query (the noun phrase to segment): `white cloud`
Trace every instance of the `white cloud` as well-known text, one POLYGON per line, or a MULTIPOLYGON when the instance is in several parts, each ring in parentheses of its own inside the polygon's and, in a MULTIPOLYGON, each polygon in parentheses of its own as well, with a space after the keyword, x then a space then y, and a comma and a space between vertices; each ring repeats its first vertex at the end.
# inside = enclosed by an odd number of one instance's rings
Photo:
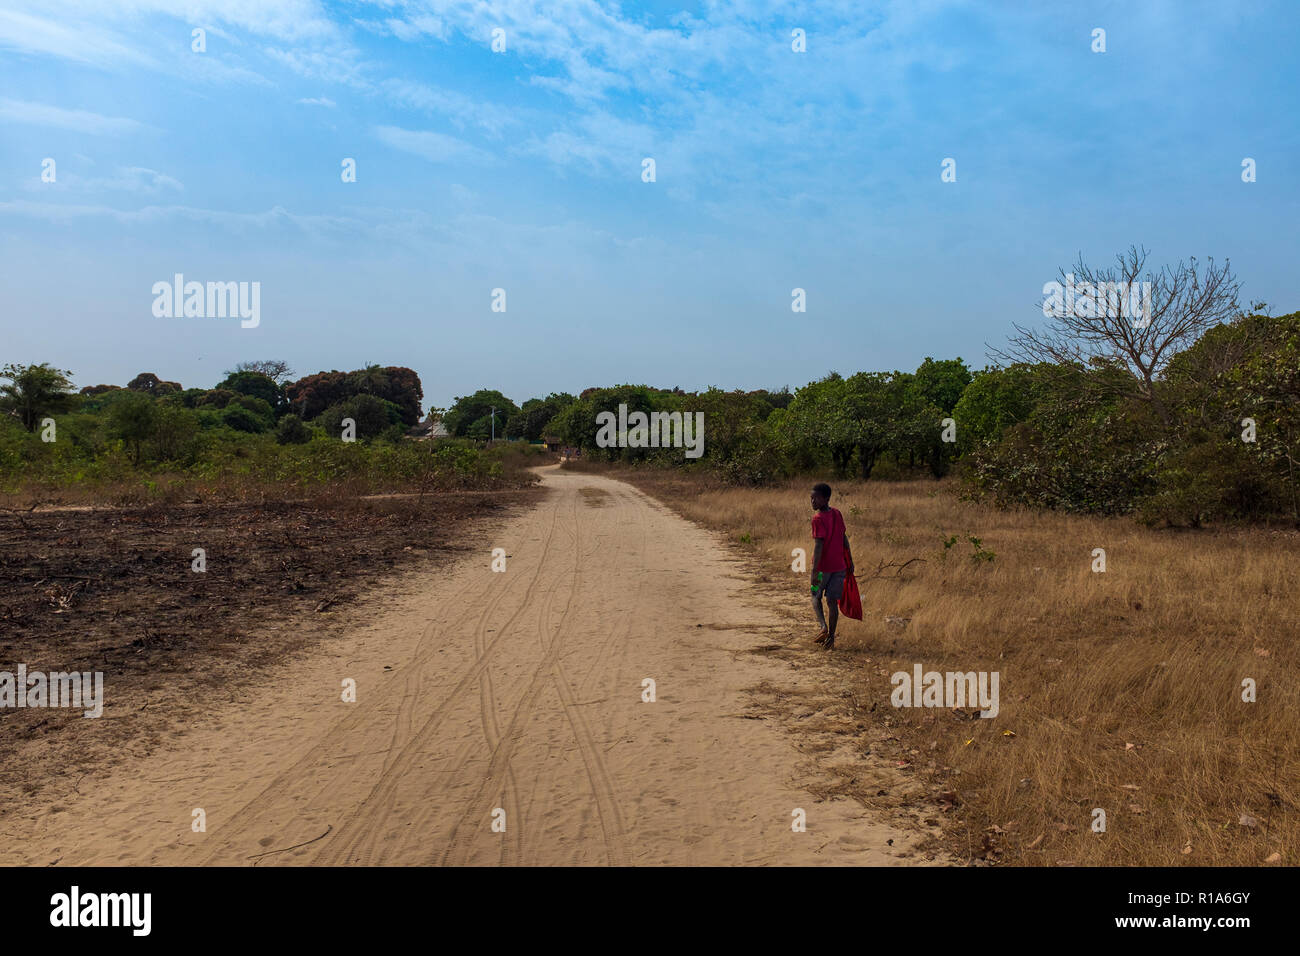
MULTIPOLYGON (((30 192, 45 192, 52 189, 65 190, 71 193, 93 194, 114 191, 146 196, 158 195, 168 191, 184 191, 184 185, 173 177, 145 167, 118 167, 111 176, 103 177, 87 177, 60 169, 56 183, 51 184, 32 179, 27 182, 26 187, 30 192)), ((82 157, 90 165, 94 164, 82 157)))
POLYGON ((383 27, 393 35, 402 40, 407 41, 417 40, 426 35, 443 40, 448 39, 450 32, 444 22, 438 17, 425 14, 417 14, 406 20, 390 19, 384 21, 383 27))
POLYGON ((377 85, 377 92, 394 104, 447 116, 458 128, 477 127, 494 136, 500 136, 507 127, 519 124, 524 118, 537 119, 535 113, 515 107, 508 108, 452 90, 433 87, 423 83, 402 78, 387 78, 377 85))
MULTIPOLYGON (((523 109, 511 102, 503 121, 521 128, 511 152, 542 156, 559 168, 597 176, 623 177, 641 155, 654 155, 678 191, 709 187, 719 199, 728 185, 759 193, 787 172, 796 177, 779 188, 811 192, 827 188, 828 168, 810 162, 811 156, 857 148, 865 139, 875 143, 890 130, 863 122, 879 103, 896 123, 895 103, 906 101, 916 67, 940 73, 960 67, 970 51, 951 51, 931 36, 935 16, 964 0, 846 0, 789 4, 768 0, 712 0, 697 14, 682 13, 657 19, 632 7, 599 0, 510 0, 489 4, 471 0, 380 0, 389 33, 418 46, 439 39, 488 47, 493 27, 505 28, 507 46, 503 65, 536 91, 523 109), (807 28, 810 52, 798 55, 789 48, 792 23, 807 28), (439 30, 418 28, 423 18, 435 18, 439 30), (564 104, 547 103, 549 91, 564 104)), ((390 101, 439 111, 457 122, 470 122, 475 110, 502 109, 494 104, 454 103, 459 91, 439 91, 421 96, 392 76, 379 85, 390 101)))
POLYGON ((189 46, 189 27, 202 27, 219 36, 223 24, 252 34, 294 41, 316 41, 339 37, 339 29, 318 0, 9 0, 8 6, 25 6, 69 24, 76 32, 89 22, 119 21, 126 23, 137 22, 148 15, 170 17, 188 25, 183 34, 185 47, 189 46))
POLYGON ((357 60, 357 52, 344 44, 325 46, 313 45, 309 48, 267 48, 264 52, 268 57, 302 76, 315 80, 356 84, 362 80, 362 66, 357 60))
MULTIPOLYGON (((949 51, 930 34, 934 15, 955 0, 886 0, 866 5, 847 0, 785 6, 773 0, 712 0, 696 13, 659 17, 607 0, 500 0, 357 0, 344 11, 309 0, 41 0, 52 12, 35 34, 46 48, 65 44, 65 55, 95 60, 128 50, 110 27, 161 58, 157 43, 163 35, 179 37, 159 69, 211 83, 264 80, 248 67, 277 66, 314 81, 298 104, 333 108, 336 102, 325 94, 343 86, 372 98, 385 110, 412 110, 436 116, 433 123, 386 112, 373 134, 386 145, 438 162, 491 162, 496 151, 543 157, 559 170, 612 179, 634 174, 642 156, 652 155, 678 196, 705 189, 722 203, 730 186, 754 195, 789 173, 796 177, 779 188, 812 193, 827 187, 827 167, 814 168, 810 156, 900 141, 887 124, 899 124, 898 102, 908 106, 909 76, 920 62, 931 72, 957 68, 970 51, 949 51), (421 58, 439 58, 451 43, 462 56, 466 43, 482 47, 468 69, 424 71, 421 58), (189 25, 204 25, 226 50, 219 56, 197 57, 188 54, 189 25), (419 56, 374 57, 367 31, 389 48, 396 38, 419 56), (791 53, 788 30, 795 21, 808 29, 809 53, 791 53), (505 145, 490 152, 457 137, 467 130, 505 145), (492 28, 506 28, 507 55, 489 54, 492 28), (440 131, 410 129, 427 124, 440 131)), ((29 6, 37 0, 0 0, 29 6)))
POLYGON ((462 162, 485 163, 494 161, 495 157, 489 153, 454 137, 431 131, 413 131, 391 126, 379 126, 374 129, 375 136, 382 142, 396 149, 411 153, 435 162, 462 162))
POLYGON ((264 53, 305 75, 321 75, 345 79, 354 68, 355 52, 340 25, 335 23, 317 0, 3 0, 9 9, 0 10, 0 48, 61 58, 106 69, 143 66, 192 79, 196 75, 214 82, 266 82, 260 75, 237 62, 248 54, 264 53), (201 55, 191 52, 191 30, 198 26, 208 32, 209 52, 201 55), (249 38, 267 38, 291 49, 263 49, 249 38), (218 56, 213 44, 224 48, 218 56))
MULTIPOLYGON (((375 254, 427 255, 434 252, 440 261, 491 261, 532 259, 539 274, 546 274, 552 254, 564 248, 582 254, 592 264, 600 260, 602 252, 623 255, 641 248, 646 241, 637 237, 620 237, 578 221, 541 224, 509 221, 465 209, 447 216, 434 216, 425 211, 379 207, 349 209, 347 215, 293 213, 280 205, 261 212, 233 212, 178 205, 152 205, 128 211, 101 204, 54 203, 19 200, 0 203, 0 217, 23 217, 63 226, 104 219, 121 227, 139 227, 154 235, 175 235, 187 223, 202 227, 203 235, 210 236, 214 227, 247 238, 282 243, 281 235, 286 231, 322 242, 345 242, 354 246, 359 238, 375 254)), ((458 203, 465 197, 452 193, 458 203)))
POLYGON ((0 47, 30 53, 50 55, 94 65, 104 65, 114 62, 127 61, 145 63, 150 59, 128 46, 112 34, 85 22, 59 22, 10 9, 0 11, 0 47))
POLYGON ((104 188, 121 190, 135 193, 152 194, 160 193, 168 190, 183 191, 185 186, 173 177, 145 167, 123 167, 118 169, 116 175, 102 182, 104 188))
POLYGON ((103 205, 34 202, 17 200, 0 203, 0 212, 61 224, 87 219, 104 218, 125 225, 151 225, 174 220, 180 220, 218 226, 238 232, 287 226, 317 236, 353 234, 364 229, 367 224, 355 218, 338 216, 293 214, 280 205, 259 213, 232 212, 177 205, 149 206, 134 210, 122 210, 103 205))
POLYGON ((0 117, 14 122, 66 129, 92 134, 121 134, 142 128, 143 124, 130 118, 110 117, 84 110, 70 110, 48 105, 4 98, 0 98, 0 117))

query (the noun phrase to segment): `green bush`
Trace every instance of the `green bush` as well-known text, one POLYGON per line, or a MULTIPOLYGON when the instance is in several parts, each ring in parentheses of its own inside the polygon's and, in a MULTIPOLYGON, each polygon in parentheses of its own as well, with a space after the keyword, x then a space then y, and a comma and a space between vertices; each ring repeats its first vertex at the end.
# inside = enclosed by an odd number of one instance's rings
POLYGON ((195 407, 211 407, 219 409, 223 409, 232 401, 239 397, 239 393, 228 389, 217 388, 207 391, 195 399, 195 407))
POLYGON ((324 411, 316 421, 328 435, 336 439, 341 438, 343 431, 343 420, 350 417, 355 423, 355 438, 360 439, 372 439, 379 436, 392 426, 403 424, 402 410, 392 403, 369 394, 360 394, 334 405, 324 411))
POLYGON ((1270 470, 1259 449, 1243 442, 1236 435, 1228 438, 1203 434, 1197 438, 1170 450, 1163 458, 1154 473, 1153 490, 1139 504, 1138 515, 1144 523, 1198 526, 1214 520, 1260 520, 1277 514, 1293 503, 1284 482, 1270 470))
POLYGON ((1080 513, 1129 514, 1154 487, 1154 472, 1169 446, 1151 409, 1131 401, 1116 401, 1088 391, 1072 395, 1070 386, 1061 386, 1050 401, 1044 402, 1026 421, 1006 429, 1000 441, 980 447, 970 455, 965 471, 976 495, 987 494, 1001 504, 1020 504, 1080 513))
POLYGON ((192 440, 199 429, 199 419, 196 413, 180 405, 160 401, 155 409, 153 429, 150 439, 151 446, 154 456, 161 461, 168 461, 181 459, 189 453, 192 440))
POLYGON ((238 431, 256 434, 263 433, 269 429, 269 424, 264 417, 235 401, 226 406, 221 415, 222 422, 227 426, 238 431))
POLYGON ((276 440, 280 445, 293 444, 303 444, 311 440, 311 431, 305 423, 295 414, 287 414, 280 420, 276 433, 276 440))
POLYGON ((143 393, 129 392, 109 408, 109 421, 110 431, 113 436, 122 440, 133 450, 133 459, 138 465, 143 457, 143 447, 145 442, 152 438, 157 418, 157 406, 154 400, 143 393))

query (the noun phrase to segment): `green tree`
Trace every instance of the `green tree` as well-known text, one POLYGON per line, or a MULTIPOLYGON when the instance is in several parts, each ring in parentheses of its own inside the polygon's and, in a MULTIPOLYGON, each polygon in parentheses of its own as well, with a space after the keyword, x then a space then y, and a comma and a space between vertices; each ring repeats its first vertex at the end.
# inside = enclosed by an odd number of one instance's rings
POLYGON ((957 429, 958 447, 964 452, 987 443, 996 442, 1007 428, 1028 418, 1038 401, 1049 375, 1041 366, 1014 364, 1005 368, 989 367, 976 374, 952 410, 957 429))
POLYGON ((546 430, 549 436, 558 437, 565 445, 591 447, 594 440, 595 431, 594 412, 588 399, 579 398, 564 407, 548 422, 546 430))
POLYGON ((149 372, 141 372, 126 385, 127 389, 144 393, 156 397, 183 392, 183 388, 180 383, 161 380, 156 374, 149 372))
POLYGON ((597 419, 603 412, 611 413, 617 418, 620 405, 626 405, 628 414, 639 411, 647 414, 656 410, 655 399, 656 390, 644 385, 625 384, 607 388, 593 388, 584 391, 582 396, 585 401, 582 406, 585 412, 583 420, 577 424, 576 443, 608 460, 641 460, 649 456, 649 449, 631 448, 620 445, 600 449, 596 442, 600 429, 597 419))
POLYGON ((927 466, 935 478, 943 477, 948 471, 954 452, 954 443, 943 441, 944 428, 943 420, 949 417, 946 410, 934 402, 918 384, 916 377, 896 374, 890 382, 891 395, 887 399, 893 418, 889 441, 895 460, 900 463, 905 454, 910 468, 919 461, 927 466))
POLYGON ((77 400, 70 380, 71 372, 56 369, 45 363, 31 365, 7 364, 0 371, 0 377, 8 379, 8 384, 0 385, 0 410, 17 418, 28 432, 33 432, 44 417, 64 412, 74 408, 77 400))
POLYGON ((168 461, 180 459, 186 452, 187 447, 199 428, 199 422, 197 414, 179 404, 167 402, 160 402, 155 406, 151 440, 158 459, 168 461))
POLYGON ((898 373, 860 372, 846 379, 841 408, 835 413, 847 421, 846 432, 857 452, 860 477, 867 481, 881 454, 898 441, 898 415, 910 382, 910 376, 904 377, 898 373))
MULTIPOLYGON (((725 391, 711 387, 704 392, 687 397, 670 396, 673 406, 679 406, 685 414, 702 412, 704 416, 706 440, 705 449, 710 462, 721 466, 743 454, 752 458, 756 450, 752 445, 773 408, 761 395, 739 391, 725 391)), ((664 453, 674 458, 680 457, 680 452, 674 451, 664 453)))
POLYGON ((928 356, 913 375, 913 387, 922 398, 946 414, 952 412, 972 378, 972 373, 961 358, 937 361, 928 356))
POLYGON ((115 402, 109 409, 109 419, 110 433, 116 438, 122 439, 132 450, 132 459, 137 466, 141 463, 144 443, 153 437, 158 413, 157 403, 145 394, 130 394, 115 402))
POLYGON ((525 401, 518 412, 510 417, 505 426, 505 435, 509 438, 517 438, 529 441, 538 441, 544 436, 551 421, 561 410, 574 402, 576 397, 567 393, 552 393, 544 399, 535 398, 525 401))
POLYGON ((1157 487, 1154 476, 1170 446, 1156 407, 1139 396, 1121 394, 1122 379, 1132 374, 1121 365, 1102 363, 1089 367, 1059 367, 1053 370, 1035 407, 1026 420, 1007 428, 998 441, 975 449, 970 456, 968 474, 977 489, 991 494, 997 501, 1085 513, 1128 514, 1157 487))
POLYGON ((195 399, 195 408, 201 408, 208 407, 222 410, 238 397, 240 393, 224 388, 217 388, 205 392, 195 399))
POLYGON ((282 417, 277 428, 276 439, 279 444, 303 444, 311 440, 311 433, 309 428, 297 415, 290 413, 282 417))
POLYGON ((317 421, 331 437, 341 437, 343 419, 350 418, 356 423, 356 437, 363 439, 375 438, 389 430, 391 426, 403 424, 402 410, 392 403, 368 394, 359 394, 326 410, 317 421))
POLYGON ((236 401, 232 401, 221 413, 221 419, 223 423, 234 430, 254 434, 259 434, 268 430, 270 426, 266 418, 236 401))
POLYGON ((1161 392, 1176 418, 1170 448, 1159 464, 1155 479, 1160 489, 1143 508, 1146 519, 1197 525, 1215 518, 1257 519, 1284 514, 1300 518, 1297 483, 1300 478, 1300 312, 1278 317, 1251 314, 1208 330, 1194 345, 1172 358, 1161 392))
POLYGON ((475 437, 488 438, 492 430, 491 408, 495 408, 496 425, 495 430, 497 437, 505 437, 505 426, 510 417, 518 414, 519 408, 499 391, 482 389, 469 396, 455 398, 454 404, 443 417, 443 423, 453 437, 475 437))
POLYGON ((857 436, 848 410, 846 381, 837 373, 831 373, 824 378, 798 389, 778 425, 778 434, 794 460, 796 467, 806 469, 822 466, 827 454, 837 475, 847 475, 855 449, 857 436))
POLYGON ((258 398, 265 402, 275 412, 287 406, 282 387, 266 374, 252 371, 235 371, 230 374, 218 385, 216 390, 228 390, 244 395, 258 398))

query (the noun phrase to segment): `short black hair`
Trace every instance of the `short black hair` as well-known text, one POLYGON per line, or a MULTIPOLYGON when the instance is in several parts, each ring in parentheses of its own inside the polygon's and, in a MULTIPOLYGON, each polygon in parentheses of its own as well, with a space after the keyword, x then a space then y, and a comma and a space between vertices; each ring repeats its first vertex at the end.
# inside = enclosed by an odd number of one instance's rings
POLYGON ((812 491, 820 496, 829 500, 832 493, 831 487, 825 483, 819 483, 813 486, 812 491))

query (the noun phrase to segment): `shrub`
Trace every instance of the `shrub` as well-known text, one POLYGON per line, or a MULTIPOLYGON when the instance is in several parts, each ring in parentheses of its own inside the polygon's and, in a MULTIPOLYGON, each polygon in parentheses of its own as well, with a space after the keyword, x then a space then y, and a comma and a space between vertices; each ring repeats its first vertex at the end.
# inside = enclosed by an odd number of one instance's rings
POLYGON ((210 406, 204 407, 195 408, 196 415, 200 428, 204 430, 223 427, 224 423, 222 417, 222 412, 210 406))
POLYGON ((176 404, 160 403, 155 408, 151 443, 157 458, 164 461, 179 459, 185 454, 192 439, 199 429, 198 416, 192 411, 176 404))
POLYGON ((989 493, 998 503, 1030 505, 1081 513, 1124 514, 1132 511, 1140 499, 1153 490, 1153 472, 1170 443, 1162 437, 1149 407, 1129 400, 1117 403, 1095 395, 1068 396, 1058 393, 1056 401, 1049 401, 1026 421, 1007 429, 999 443, 983 446, 971 454, 966 473, 978 493, 989 493))
POLYGON ((282 445, 292 445, 303 444, 311 440, 311 432, 307 425, 295 414, 287 414, 281 419, 276 432, 276 442, 282 445))
POLYGON ((191 388, 181 391, 177 396, 185 408, 195 409, 199 401, 204 395, 208 394, 208 390, 200 388, 191 388))
POLYGON ((238 403, 230 403, 223 411, 221 417, 224 424, 233 429, 242 432, 257 434, 267 431, 270 426, 262 416, 238 403))
POLYGON ((143 443, 153 437, 157 414, 157 407, 155 402, 145 394, 136 392, 128 394, 113 404, 109 411, 110 430, 115 437, 123 440, 133 451, 133 459, 138 466, 142 458, 143 443))
POLYGON ((240 395, 234 399, 233 403, 247 409, 265 420, 269 426, 274 421, 275 413, 271 406, 263 398, 245 395, 240 395))
POLYGON ((1146 524, 1160 523, 1196 527, 1216 519, 1261 519, 1276 515, 1291 503, 1287 490, 1256 449, 1234 437, 1203 435, 1169 451, 1154 473, 1154 490, 1139 504, 1138 517, 1146 524))
POLYGON ((195 400, 196 407, 211 407, 219 409, 223 409, 233 400, 239 397, 239 393, 226 389, 217 388, 206 392, 195 400))
POLYGON ((343 428, 342 423, 345 418, 352 418, 356 425, 356 437, 360 439, 374 439, 391 426, 403 424, 402 413, 394 404, 370 395, 357 395, 325 410, 317 420, 330 437, 340 438, 343 428))

